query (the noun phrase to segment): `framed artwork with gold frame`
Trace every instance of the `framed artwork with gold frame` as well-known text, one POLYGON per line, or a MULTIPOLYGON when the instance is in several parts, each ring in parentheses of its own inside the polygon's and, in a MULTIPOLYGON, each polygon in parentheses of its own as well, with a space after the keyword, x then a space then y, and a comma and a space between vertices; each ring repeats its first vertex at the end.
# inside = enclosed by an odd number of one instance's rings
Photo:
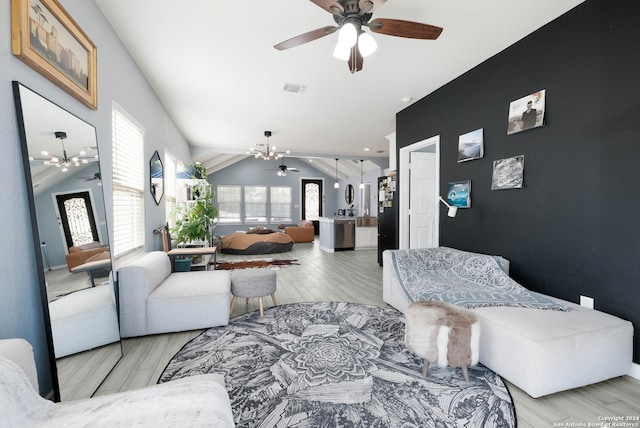
POLYGON ((96 47, 79 26, 56 0, 12 0, 12 53, 91 109, 97 109, 97 58, 96 47))

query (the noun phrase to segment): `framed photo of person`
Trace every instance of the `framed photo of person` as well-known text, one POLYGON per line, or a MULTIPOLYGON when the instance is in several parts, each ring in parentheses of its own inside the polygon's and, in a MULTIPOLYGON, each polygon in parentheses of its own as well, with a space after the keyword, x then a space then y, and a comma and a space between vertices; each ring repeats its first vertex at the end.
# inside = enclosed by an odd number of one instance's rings
POLYGON ((545 101, 545 89, 541 90, 511 102, 509 108, 508 126, 507 133, 508 135, 542 126, 544 125, 545 101))

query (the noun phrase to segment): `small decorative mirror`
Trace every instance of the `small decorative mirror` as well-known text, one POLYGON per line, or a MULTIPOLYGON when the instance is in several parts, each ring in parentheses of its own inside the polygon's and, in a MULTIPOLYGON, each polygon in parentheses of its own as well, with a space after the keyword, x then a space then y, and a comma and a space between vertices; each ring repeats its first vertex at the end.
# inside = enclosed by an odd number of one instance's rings
POLYGON ((158 206, 163 196, 164 191, 163 186, 164 182, 163 173, 163 165, 160 156, 157 150, 153 155, 150 160, 150 191, 156 204, 158 206))
POLYGON ((345 200, 348 205, 349 205, 353 204, 354 200, 354 189, 353 185, 349 184, 348 184, 345 189, 345 200))

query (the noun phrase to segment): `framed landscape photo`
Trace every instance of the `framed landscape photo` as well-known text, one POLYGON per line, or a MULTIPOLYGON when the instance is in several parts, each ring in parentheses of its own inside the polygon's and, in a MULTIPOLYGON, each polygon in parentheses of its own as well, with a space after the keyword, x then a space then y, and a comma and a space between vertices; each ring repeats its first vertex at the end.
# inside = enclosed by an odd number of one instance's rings
POLYGON ((546 90, 543 89, 514 101, 510 102, 507 135, 538 127, 544 126, 545 103, 545 94, 546 90))
POLYGON ((460 208, 469 208, 471 205, 471 201, 470 197, 471 191, 471 180, 463 180, 465 181, 450 182, 448 183, 447 200, 449 205, 454 206, 460 208))
POLYGON ((492 182, 491 189, 492 190, 523 188, 524 155, 521 155, 505 159, 495 160, 493 164, 492 182))
POLYGON ((89 38, 56 0, 12 0, 12 53, 90 108, 97 109, 97 57, 96 48, 89 38))
POLYGON ((458 151, 458 163, 481 158, 484 156, 483 131, 483 128, 481 128, 476 130, 459 136, 458 151))

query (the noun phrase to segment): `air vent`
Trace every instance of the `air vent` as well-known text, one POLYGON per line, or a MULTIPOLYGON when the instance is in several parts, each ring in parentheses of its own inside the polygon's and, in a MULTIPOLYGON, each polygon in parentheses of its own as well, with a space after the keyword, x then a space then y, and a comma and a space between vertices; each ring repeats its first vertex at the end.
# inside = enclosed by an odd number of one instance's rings
POLYGON ((285 83, 284 86, 284 91, 288 92, 297 93, 303 93, 305 92, 307 87, 303 85, 293 84, 289 83, 285 83))

